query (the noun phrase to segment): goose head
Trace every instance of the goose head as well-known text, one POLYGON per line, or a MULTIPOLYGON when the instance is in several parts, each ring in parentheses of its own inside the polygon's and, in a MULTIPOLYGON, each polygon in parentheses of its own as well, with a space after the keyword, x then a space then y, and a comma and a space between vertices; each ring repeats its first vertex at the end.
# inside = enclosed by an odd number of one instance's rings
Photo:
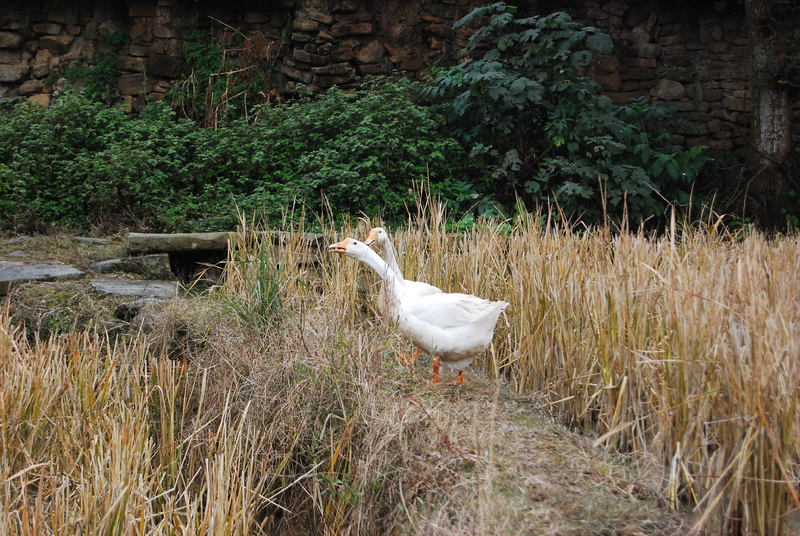
POLYGON ((364 254, 370 248, 364 243, 348 237, 339 242, 332 244, 328 247, 328 252, 336 253, 354 258, 363 258, 364 254))
POLYGON ((375 228, 371 229, 367 239, 363 242, 368 246, 372 246, 373 244, 377 243, 379 247, 383 248, 388 240, 388 235, 384 228, 380 227, 375 228))

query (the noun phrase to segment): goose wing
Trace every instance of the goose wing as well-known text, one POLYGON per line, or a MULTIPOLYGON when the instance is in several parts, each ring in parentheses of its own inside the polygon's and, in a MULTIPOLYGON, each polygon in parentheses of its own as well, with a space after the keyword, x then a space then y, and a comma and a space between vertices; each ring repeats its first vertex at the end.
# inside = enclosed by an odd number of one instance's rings
POLYGON ((463 327, 471 323, 497 308, 497 303, 470 295, 455 293, 446 293, 419 297, 411 301, 405 308, 406 312, 420 321, 441 329, 449 329, 463 327))

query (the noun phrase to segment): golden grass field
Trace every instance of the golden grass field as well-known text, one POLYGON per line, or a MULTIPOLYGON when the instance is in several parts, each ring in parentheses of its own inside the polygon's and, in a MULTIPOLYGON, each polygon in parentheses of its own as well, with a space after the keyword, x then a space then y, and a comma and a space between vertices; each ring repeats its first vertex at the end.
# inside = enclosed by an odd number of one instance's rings
MULTIPOLYGON (((768 239, 754 232, 731 234, 712 224, 672 225, 659 237, 626 230, 567 228, 540 217, 522 216, 512 223, 482 222, 466 233, 446 233, 440 209, 391 234, 406 276, 450 290, 511 302, 498 324, 492 349, 469 369, 461 387, 431 385, 429 357, 409 366, 399 358, 410 347, 374 314, 370 304, 378 289, 378 277, 354 260, 320 252, 317 265, 305 264, 306 235, 291 231, 278 248, 259 242, 253 229, 241 229, 220 285, 198 296, 147 309, 126 333, 110 335, 101 326, 34 340, 14 319, 14 292, 0 317, 0 534, 665 534, 789 534, 799 505, 800 243, 795 235, 768 239)), ((329 231, 332 240, 350 235, 363 240, 373 222, 360 222, 357 227, 329 231)))

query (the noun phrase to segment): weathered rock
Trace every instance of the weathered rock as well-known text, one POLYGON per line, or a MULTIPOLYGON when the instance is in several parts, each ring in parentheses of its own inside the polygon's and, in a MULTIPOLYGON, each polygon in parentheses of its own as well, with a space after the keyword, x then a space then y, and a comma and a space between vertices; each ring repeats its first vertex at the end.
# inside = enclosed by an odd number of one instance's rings
POLYGON ((213 232, 211 233, 192 233, 158 234, 129 233, 125 240, 127 253, 130 255, 146 253, 158 253, 181 252, 201 250, 211 250, 226 251, 228 247, 228 242, 233 235, 228 232, 213 232))
POLYGON ((313 83, 321 87, 326 88, 336 85, 346 84, 356 78, 355 72, 354 70, 348 74, 338 75, 318 75, 314 76, 313 83))
POLYGON ((314 32, 318 31, 319 27, 319 23, 312 20, 307 20, 299 19, 294 21, 293 20, 292 29, 296 31, 307 32, 314 32))
POLYGON ((177 57, 160 55, 150 58, 148 61, 147 71, 151 75, 169 79, 175 79, 180 76, 182 69, 182 62, 177 57))
POLYGON ((298 49, 293 52, 293 57, 295 60, 313 65, 319 66, 327 64, 329 60, 328 57, 321 55, 309 53, 303 50, 298 49))
POLYGON ((22 50, 6 49, 0 49, 0 64, 10 64, 14 65, 22 62, 23 58, 22 50))
POLYGON ((28 235, 22 235, 18 236, 0 243, 0 247, 1 246, 11 245, 23 242, 29 239, 31 237, 28 235))
POLYGON ((17 82, 23 80, 27 75, 30 69, 28 63, 21 63, 16 65, 4 65, 0 64, 0 82, 17 82))
POLYGON ((45 49, 51 52, 53 55, 58 56, 65 54, 69 51, 69 48, 75 38, 73 36, 65 35, 58 35, 56 36, 48 35, 39 39, 38 45, 40 49, 45 49))
POLYGON ((59 35, 62 31, 62 27, 60 24, 52 23, 41 23, 33 25, 33 31, 38 34, 49 35, 59 35))
POLYGON ((345 62, 343 63, 335 63, 331 64, 321 67, 315 67, 310 70, 315 74, 322 75, 343 75, 350 74, 354 72, 352 67, 350 63, 345 62))
POLYGON ((180 288, 179 283, 175 281, 135 280, 113 279, 98 279, 90 281, 94 290, 102 293, 109 294, 131 296, 147 296, 167 298, 177 296, 180 288))
POLYGON ((682 83, 672 80, 665 80, 667 79, 658 81, 658 85, 650 90, 650 95, 665 100, 669 100, 669 101, 681 99, 686 95, 686 89, 682 83))
POLYGON ((33 79, 34 80, 27 80, 20 86, 19 91, 20 95, 27 96, 41 92, 43 88, 43 84, 41 81, 33 79))
POLYGON ((19 33, 13 32, 8 32, 2 31, 0 34, 0 48, 9 49, 15 49, 21 47, 23 41, 23 37, 19 33))
POLYGON ((307 14, 311 20, 319 22, 323 24, 330 25, 334 22, 333 16, 322 13, 312 11, 307 14))
POLYGON ((313 79, 313 74, 309 72, 305 72, 290 66, 283 64, 279 65, 279 72, 283 74, 290 79, 299 81, 305 84, 310 84, 313 79))
POLYGON ((154 26, 152 32, 154 37, 164 39, 168 39, 172 38, 177 37, 177 31, 175 27, 171 25, 167 24, 160 24, 154 26))
POLYGON ((109 245, 112 243, 107 239, 88 237, 71 237, 70 239, 72 242, 85 244, 98 245, 109 245))
POLYGON ((345 47, 332 51, 330 55, 331 61, 336 63, 349 61, 355 58, 355 54, 352 47, 345 47))
POLYGON ((12 284, 35 281, 55 281, 80 279, 84 277, 85 273, 65 264, 57 262, 46 262, 35 264, 26 263, 22 261, 0 261, 0 281, 8 282, 5 286, 7 290, 12 284))
POLYGON ((360 51, 357 53, 355 58, 357 63, 362 64, 378 63, 383 57, 386 51, 383 45, 377 41, 371 41, 371 42, 362 47, 360 51))
POLYGON ((170 262, 169 255, 165 253, 161 254, 147 255, 94 262, 89 266, 90 270, 98 273, 121 272, 135 273, 161 279, 171 278, 170 262))
POLYGON ((151 92, 154 83, 152 79, 141 74, 122 75, 117 81, 118 91, 123 95, 136 95, 145 92, 151 92))

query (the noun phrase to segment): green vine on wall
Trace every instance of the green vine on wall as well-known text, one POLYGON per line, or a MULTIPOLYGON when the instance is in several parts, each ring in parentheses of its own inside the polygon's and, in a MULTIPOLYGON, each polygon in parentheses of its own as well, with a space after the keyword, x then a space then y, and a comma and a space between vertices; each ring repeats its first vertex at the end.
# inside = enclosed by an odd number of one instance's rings
POLYGON ((188 47, 185 57, 187 69, 181 81, 175 84, 169 94, 170 102, 182 115, 195 121, 204 126, 216 127, 219 123, 250 116, 255 105, 277 100, 277 94, 273 89, 269 74, 273 69, 279 43, 269 47, 265 44, 269 42, 260 32, 247 33, 225 31, 220 39, 213 29, 207 30, 195 28, 188 33, 188 47))
POLYGON ((66 79, 72 87, 81 89, 88 99, 95 102, 103 102, 109 105, 119 101, 117 83, 120 73, 120 69, 118 57, 129 38, 126 32, 118 31, 110 35, 101 37, 99 46, 100 50, 93 63, 73 66, 61 71, 52 72, 46 82, 52 86, 60 78, 66 79))

